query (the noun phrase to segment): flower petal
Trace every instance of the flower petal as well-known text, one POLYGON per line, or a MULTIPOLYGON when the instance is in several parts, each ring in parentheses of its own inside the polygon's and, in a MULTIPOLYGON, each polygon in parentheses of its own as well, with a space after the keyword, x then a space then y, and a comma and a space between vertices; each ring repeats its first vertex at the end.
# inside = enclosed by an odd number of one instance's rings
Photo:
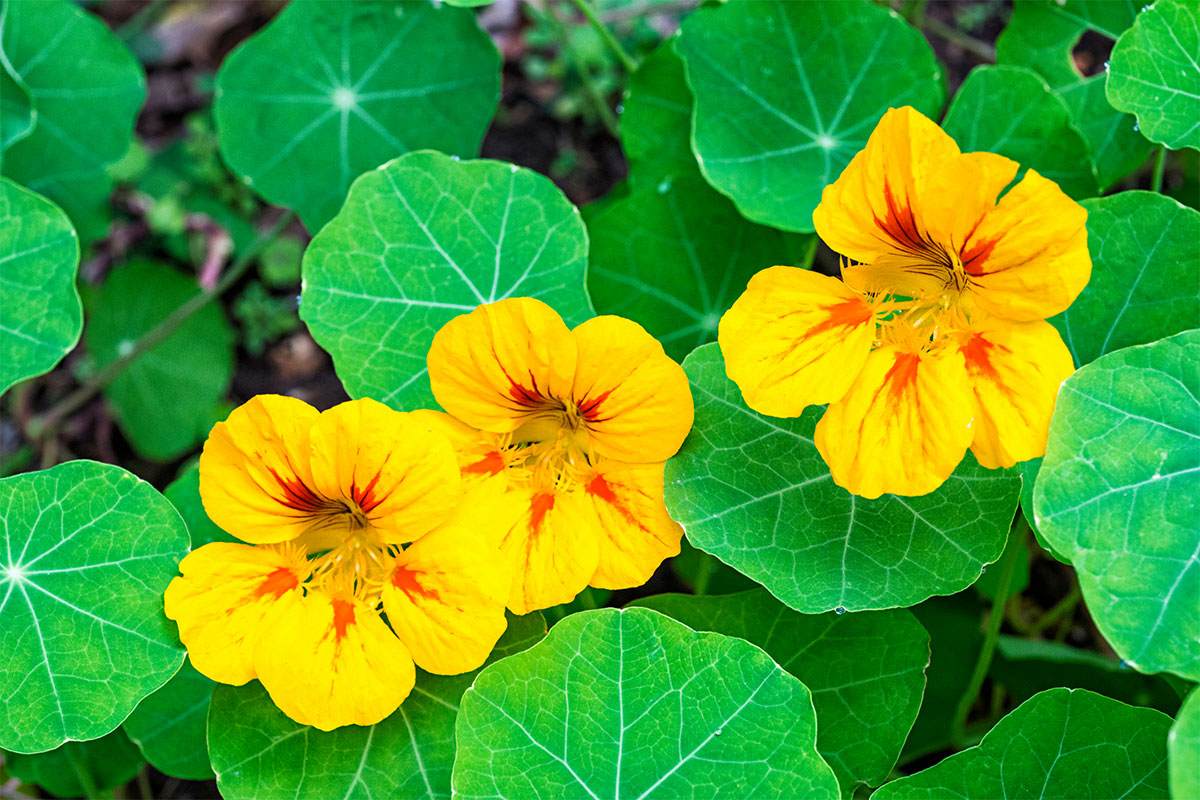
POLYGON ((748 406, 760 413, 783 417, 797 417, 807 406, 832 402, 844 395, 869 354, 876 328, 870 306, 855 292, 840 280, 802 269, 778 266, 756 273, 741 296, 721 319, 718 337, 728 376, 738 385, 748 406))
MULTIPOLYGON (((312 477, 317 493, 361 511, 384 542, 395 544, 413 541, 443 523, 462 499, 459 472, 451 443, 443 434, 430 431, 426 423, 367 398, 343 403, 322 413, 310 431, 312 477)), ((341 531, 330 532, 338 536, 328 546, 341 542, 341 531)), ((349 524, 351 513, 340 515, 349 524)))
POLYGON ((181 577, 174 578, 165 592, 165 614, 178 623, 180 636, 196 669, 211 679, 222 683, 241 685, 256 677, 253 658, 255 644, 262 630, 263 619, 277 607, 286 607, 299 601, 302 595, 300 584, 309 576, 303 555, 284 552, 276 548, 219 542, 208 544, 188 554, 180 564, 181 577))
POLYGON ((1066 309, 1087 285, 1091 272, 1086 226, 1087 211, 1064 193, 1057 185, 1031 169, 1020 182, 1005 195, 964 244, 962 252, 963 265, 970 278, 972 290, 963 296, 965 302, 996 317, 1016 321, 1029 321, 1046 319, 1066 309))
POLYGON ((600 523, 599 564, 589 583, 600 588, 619 589, 640 586, 646 582, 665 559, 679 553, 683 529, 667 513, 663 498, 663 463, 644 465, 628 465, 607 461, 585 484, 585 492, 600 523))
POLYGON ((529 298, 513 298, 481 306, 448 322, 435 336, 427 358, 430 381, 435 398, 446 411, 471 426, 496 433, 512 432, 543 409, 548 400, 568 397, 576 362, 576 349, 570 333, 558 314, 543 302, 529 298))
POLYGON ((354 598, 336 598, 322 592, 311 592, 301 601, 279 610, 267 619, 266 630, 254 652, 257 675, 277 706, 296 722, 326 731, 346 725, 373 725, 393 713, 413 689, 416 671, 408 651, 373 608, 354 598))
POLYGON ((979 406, 971 449, 981 465, 988 468, 1010 467, 1019 462, 1044 455, 1050 422, 1060 385, 1074 370, 1073 359, 1056 329, 1047 322, 1037 321, 980 329, 969 335, 962 347, 966 366, 979 406))
POLYGON ((316 409, 297 399, 275 395, 257 395, 233 411, 226 420, 213 426, 200 458, 200 492, 206 512, 215 523, 232 535, 250 543, 275 543, 294 539, 311 525, 311 508, 321 500, 314 495, 308 448, 309 430, 319 415, 316 409))
POLYGON ((666 355, 660 343, 635 322, 617 316, 600 316, 584 322, 571 332, 579 352, 571 396, 590 435, 590 442, 596 453, 606 457, 629 462, 644 463, 664 461, 678 450, 692 425, 694 412, 688 379, 681 366, 666 355))
POLYGON ((511 575, 503 556, 484 536, 462 528, 443 526, 406 549, 396 557, 396 565, 383 589, 383 602, 390 624, 419 667, 435 674, 452 675, 470 671, 482 665, 506 628, 505 606, 510 591, 511 575))
POLYGON ((814 441, 838 485, 857 495, 872 499, 884 494, 921 495, 937 489, 956 468, 972 439, 975 402, 968 383, 963 357, 956 347, 933 353, 908 352, 890 344, 872 351, 855 383, 841 400, 830 405, 816 427, 814 441))
POLYGON ((512 569, 513 578, 507 605, 514 613, 523 614, 570 601, 587 586, 598 565, 600 529, 594 507, 583 491, 532 492, 522 489, 513 491, 525 501, 521 519, 504 535, 500 546, 512 569))

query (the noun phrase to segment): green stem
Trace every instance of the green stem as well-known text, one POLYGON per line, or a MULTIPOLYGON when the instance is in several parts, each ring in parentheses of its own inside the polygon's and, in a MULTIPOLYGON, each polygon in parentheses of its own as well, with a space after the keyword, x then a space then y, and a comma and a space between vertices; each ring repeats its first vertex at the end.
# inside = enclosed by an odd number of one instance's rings
POLYGON ((122 355, 89 377, 74 391, 43 414, 29 421, 28 431, 30 438, 39 439, 52 430, 65 418, 80 408, 142 355, 165 340, 185 322, 236 283, 243 275, 266 244, 273 240, 294 218, 294 212, 287 212, 238 256, 212 289, 199 293, 177 308, 154 328, 136 341, 126 354, 122 355))
POLYGON ((1152 191, 1158 193, 1162 193, 1163 182, 1165 170, 1166 155, 1168 150, 1165 146, 1159 148, 1154 163, 1152 181, 1152 191))
POLYGON ((1027 635, 1035 636, 1060 619, 1074 611, 1081 598, 1081 591, 1077 583, 1068 595, 1041 616, 1038 620, 1028 627, 1027 635))
POLYGON ((149 767, 145 766, 138 774, 137 779, 140 794, 143 800, 154 800, 153 790, 150 782, 149 771, 149 767))
POLYGON ((598 16, 587 0, 571 0, 574 4, 588 20, 609 48, 623 65, 627 72, 633 73, 637 66, 637 62, 624 48, 609 29, 598 16))
POLYGON ((935 18, 925 17, 923 28, 949 41, 967 51, 990 63, 996 63, 996 53, 995 48, 968 35, 959 31, 935 18))
POLYGON ((961 747, 966 737, 966 723, 970 712, 980 692, 993 658, 1015 569, 1020 553, 1026 546, 1025 541, 1030 531, 1028 523, 1022 516, 1019 524, 1010 535, 1019 537, 1012 548, 1006 553, 983 644, 967 687, 957 705, 951 728, 951 739, 956 747, 961 747))
POLYGON ((587 68, 571 45, 568 30, 556 12, 554 2, 548 2, 545 8, 550 19, 554 25, 562 46, 572 66, 579 75, 585 90, 606 130, 615 138, 619 138, 619 125, 616 115, 600 91, 595 85, 587 68))
POLYGON ((169 4, 171 0, 154 0, 140 10, 123 25, 118 30, 118 34, 122 40, 128 43, 159 17, 169 4))
POLYGON ((699 561, 699 568, 697 572, 694 589, 694 595, 707 595, 712 576, 712 568, 715 558, 706 552, 702 552, 699 561))
POLYGON ((63 747, 72 768, 78 778, 88 800, 97 800, 102 797, 94 778, 91 774, 79 750, 80 745, 75 742, 66 742, 63 747))

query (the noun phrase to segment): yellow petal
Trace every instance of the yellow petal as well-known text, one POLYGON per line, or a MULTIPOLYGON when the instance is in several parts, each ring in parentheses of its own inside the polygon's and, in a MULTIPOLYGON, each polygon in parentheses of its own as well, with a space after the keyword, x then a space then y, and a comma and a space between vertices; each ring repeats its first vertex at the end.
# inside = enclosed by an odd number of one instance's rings
POLYGON ((513 298, 486 305, 451 320, 435 335, 427 360, 433 394, 442 408, 462 421, 481 430, 501 433, 513 431, 569 393, 576 362, 576 348, 568 329, 556 312, 543 302, 529 298, 513 298))
POLYGON ((341 529, 325 531, 337 537, 326 546, 341 542, 341 536, 364 517, 384 542, 395 544, 413 541, 447 520, 462 496, 456 458, 449 440, 417 419, 368 398, 343 403, 322 413, 310 431, 312 475, 316 492, 342 505, 348 512, 340 515, 341 529))
POLYGON ((377 610, 356 599, 312 592, 301 601, 270 615, 254 654, 257 675, 277 706, 296 722, 326 731, 346 725, 373 725, 395 712, 415 684, 415 668, 408 652, 381 618, 377 610))
POLYGON ((629 465, 606 461, 585 484, 585 492, 600 523, 599 556, 598 566, 589 583, 600 588, 615 589, 630 588, 644 584, 665 559, 678 554, 683 530, 666 512, 663 497, 663 464, 629 465))
POLYGON ((666 355, 660 343, 635 322, 617 316, 602 316, 586 321, 571 332, 579 350, 572 395, 595 452, 606 457, 629 462, 644 463, 664 461, 678 450, 692 425, 694 410, 688 379, 681 366, 666 355))
POLYGON ((513 578, 507 605, 514 613, 523 614, 570 601, 587 586, 598 565, 600 530, 594 507, 583 491, 531 492, 527 490, 513 490, 525 500, 521 518, 502 539, 500 546, 512 569, 513 578))
POLYGON ((970 308, 978 308, 993 316, 1014 321, 1029 321, 1045 319, 1065 310, 1087 285, 1091 271, 1091 261, 1087 245, 1086 210, 1062 192, 1057 185, 1030 169, 1019 184, 1009 191, 966 241, 962 251, 963 266, 970 277, 971 290, 962 297, 970 308))
POLYGON ((721 319, 718 337, 728 376, 738 385, 747 404, 756 411, 778 417, 797 417, 807 406, 832 402, 844 395, 869 354, 876 329, 871 309, 858 293, 839 280, 802 269, 778 266, 758 272, 751 280, 746 290, 721 319))
POLYGON ((830 405, 816 427, 814 440, 836 483, 852 493, 872 499, 884 494, 921 495, 934 491, 946 480, 961 460, 973 436, 972 422, 976 406, 967 378, 962 354, 956 348, 944 349, 934 354, 909 352, 888 344, 872 352, 853 386, 841 400, 830 405))
POLYGON ((165 593, 165 614, 178 623, 180 636, 196 669, 211 679, 222 683, 241 685, 255 677, 253 654, 265 617, 277 607, 287 607, 299 601, 302 594, 300 584, 309 576, 303 555, 274 548, 227 543, 210 543, 188 554, 179 565, 182 576, 172 580, 165 593))
POLYGON ((258 395, 233 411, 225 422, 216 423, 204 447, 200 460, 200 492, 206 512, 215 523, 233 536, 252 543, 276 543, 296 538, 311 525, 312 508, 320 505, 321 499, 314 494, 309 461, 308 433, 318 416, 317 410, 297 399, 275 395, 258 395))
POLYGON ((383 602, 391 626, 420 668, 436 674, 451 675, 470 671, 482 665, 506 628, 505 607, 512 577, 502 553, 484 537, 464 528, 443 526, 401 552, 383 590, 383 602))
POLYGON ((990 468, 1010 467, 1019 462, 1044 455, 1050 420, 1061 383, 1074 372, 1073 358, 1055 328, 1047 322, 1037 321, 984 328, 969 334, 962 347, 966 367, 979 407, 971 449, 981 465, 990 468))

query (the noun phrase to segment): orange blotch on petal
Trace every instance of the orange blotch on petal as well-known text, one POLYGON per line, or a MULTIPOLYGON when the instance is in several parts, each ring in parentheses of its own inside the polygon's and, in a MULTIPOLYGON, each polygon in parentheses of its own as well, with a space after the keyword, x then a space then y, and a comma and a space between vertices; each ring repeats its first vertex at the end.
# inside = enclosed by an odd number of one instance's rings
POLYGON ((589 583, 597 587, 613 589, 631 588, 645 583, 665 559, 679 553, 683 530, 667 513, 663 499, 663 464, 633 465, 605 462, 600 469, 586 484, 585 492, 591 502, 601 530, 598 566, 589 583))
POLYGON ((507 603, 512 612, 522 614, 570 601, 585 587, 597 568, 599 557, 600 523, 589 496, 583 491, 532 492, 516 488, 510 494, 523 500, 523 511, 517 521, 500 538, 500 548, 511 569, 513 577, 507 603))

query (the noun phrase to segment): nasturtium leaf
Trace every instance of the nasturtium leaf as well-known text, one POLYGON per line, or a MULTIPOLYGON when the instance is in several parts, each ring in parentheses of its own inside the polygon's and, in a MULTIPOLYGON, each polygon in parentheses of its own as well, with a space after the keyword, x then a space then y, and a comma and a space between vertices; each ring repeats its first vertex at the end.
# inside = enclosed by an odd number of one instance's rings
POLYGON ((1040 533, 1076 567, 1086 603, 1104 639, 1132 666, 1143 672, 1170 671, 1192 680, 1200 679, 1200 399, 1200 331, 1190 331, 1150 344, 1115 351, 1082 368, 1062 385, 1050 427, 1049 443, 1034 492, 1034 510, 1040 533))
POLYGON ((675 39, 663 43, 645 58, 630 77, 620 119, 620 130, 622 146, 630 163, 631 176, 637 181, 642 175, 695 173, 698 169, 696 158, 691 148, 692 95, 687 85, 683 63, 674 47, 675 39))
MULTIPOLYGON (((407 798, 434 800, 450 797, 451 768, 455 757, 455 723, 460 699, 480 670, 457 676, 435 676, 419 670, 415 689, 394 714, 372 727, 348 726, 327 732, 295 723, 280 711, 257 681, 243 687, 217 686, 208 722, 211 757, 222 796, 230 800, 308 797, 407 798)), ((489 657, 490 663, 531 647, 546 634, 545 622, 539 613, 509 618, 509 627, 489 657)))
POLYGON ((174 481, 166 487, 163 493, 174 506, 187 525, 192 549, 197 549, 208 543, 221 541, 236 543, 240 541, 217 526, 207 515, 199 491, 199 470, 198 463, 193 463, 180 472, 174 481))
POLYGON ((1096 169, 1083 134, 1074 126, 1070 110, 1037 73, 1024 68, 998 66, 976 67, 967 77, 952 101, 942 126, 956 141, 963 152, 987 151, 1005 156, 1057 183, 1069 196, 1077 198, 1095 195, 1098 191, 1096 169))
MULTIPOLYGON (((218 304, 209 304, 189 318, 170 336, 141 355, 103 390, 122 431, 142 456, 165 461, 184 454, 204 438, 215 421, 216 407, 226 393, 232 380, 234 335, 218 304)), ((201 291, 194 281, 166 264, 138 260, 117 267, 91 299, 89 322, 83 337, 98 369, 125 354, 143 336, 201 291)))
POLYGON ((75 280, 79 257, 79 243, 73 227, 64 212, 51 202, 5 178, 0 178, 0 393, 24 379, 42 374, 54 367, 79 339, 83 317, 75 280))
POLYGON ((781 796, 830 798, 839 792, 835 776, 816 750, 816 721, 809 690, 757 648, 739 639, 712 633, 698 633, 652 610, 632 608, 596 610, 573 615, 556 624, 541 644, 485 669, 463 696, 457 727, 458 750, 452 780, 454 796, 532 799, 622 797, 752 798, 781 796))
POLYGON ((49 198, 64 209, 85 241, 103 235, 108 220, 107 199, 113 185, 104 168, 124 156, 133 138, 134 121, 146 95, 145 78, 141 66, 117 36, 110 32, 103 22, 68 0, 7 0, 3 4, 0 49, 33 98, 37 113, 31 133, 5 150, 2 174, 49 198))
POLYGON ((927 769, 885 785, 871 797, 875 800, 1017 797, 1070 800, 1110 800, 1117 797, 1167 798, 1166 739, 1170 718, 1156 710, 1133 707, 1088 691, 1057 688, 1039 694, 1005 716, 986 734, 979 745, 952 756, 927 769))
POLYGON ((500 55, 487 35, 478 27, 470 11, 424 3, 365 0, 337 3, 295 0, 274 21, 228 56, 218 75, 214 111, 222 155, 266 200, 294 208, 311 232, 316 232, 339 211, 350 184, 358 175, 408 151, 431 148, 467 157, 476 155, 500 96, 500 55))
POLYGON ((1147 138, 1173 149, 1184 147, 1200 149, 1200 66, 1196 55, 1200 50, 1200 5, 1193 0, 1160 0, 1139 13, 1132 27, 1122 35, 1112 51, 1107 86, 1107 98, 1116 109, 1136 114, 1142 132, 1147 138))
POLYGON ((1015 0, 1009 22, 996 41, 996 56, 1000 64, 1025 67, 1039 72, 1052 86, 1057 88, 1076 83, 1083 77, 1078 70, 1071 52, 1085 31, 1092 31, 1115 41, 1134 21, 1138 7, 1135 2, 1114 2, 1110 0, 1015 0))
POLYGON ((434 334, 449 320, 482 304, 517 295, 541 299, 559 312, 570 327, 592 316, 585 285, 588 239, 578 211, 547 178, 514 165, 489 160, 461 161, 439 153, 424 151, 407 154, 356 179, 342 211, 312 241, 302 261, 304 282, 300 314, 316 341, 331 354, 337 372, 351 397, 368 396, 401 410, 434 406, 426 370, 426 356, 434 334))
POLYGON ((1190 797, 1200 797, 1200 690, 1192 689, 1169 732, 1168 741, 1168 767, 1171 796, 1179 800, 1190 797))
POLYGON ((791 231, 813 231, 812 215, 825 185, 832 182, 866 142, 876 123, 889 108, 910 105, 929 116, 936 116, 945 96, 941 70, 927 41, 896 14, 864 0, 825 3, 776 0, 732 0, 726 4, 699 9, 683 23, 676 49, 685 62, 688 82, 694 93, 693 145, 706 179, 717 189, 731 198, 747 219, 791 231))
POLYGON ((28 755, 10 754, 6 757, 7 765, 12 774, 24 782, 36 784, 54 796, 65 798, 94 797, 96 792, 108 791, 133 779, 144 766, 142 755, 122 730, 118 729, 98 739, 82 742, 71 741, 52 751, 28 755))
POLYGON ((1175 691, 1162 676, 1144 675, 1098 653, 1050 641, 1001 635, 998 639, 994 658, 989 673, 992 680, 1005 689, 1014 704, 1018 705, 1043 690, 1058 687, 1086 689, 1129 704, 1154 708, 1168 714, 1175 714, 1181 702, 1175 691))
POLYGON ((762 588, 732 595, 703 597, 678 594, 662 594, 636 601, 635 605, 657 610, 698 631, 710 631, 738 637, 757 645, 810 690, 818 721, 817 750, 837 776, 843 796, 850 796, 859 784, 878 786, 888 777, 920 708, 930 650, 930 637, 910 611, 900 609, 852 614, 803 615, 783 605, 762 588))
POLYGON ((730 594, 744 591, 758 587, 758 584, 710 554, 695 548, 685 537, 681 542, 681 553, 670 560, 671 565, 677 577, 696 595, 719 594, 730 594))
POLYGON ((105 735, 119 726, 142 698, 159 688, 178 670, 184 656, 173 626, 164 616, 162 596, 187 548, 187 532, 172 505, 148 484, 116 466, 75 460, 44 471, 0 479, 2 548, 0 552, 0 748, 25 754, 53 749, 68 740, 86 740, 105 735))
POLYGON ((155 768, 168 775, 189 780, 204 780, 214 777, 209 762, 206 722, 215 683, 195 670, 186 660, 179 672, 159 690, 142 701, 123 725, 125 732, 139 748, 142 754, 155 768))
MULTIPOLYGON (((0 47, 0 170, 3 170, 3 152, 9 145, 29 135, 33 128, 36 112, 33 98, 27 87, 8 61, 2 47, 0 47)), ((0 20, 0 29, 4 24, 0 20)), ((0 15, 4 14, 0 7, 0 15)))
POLYGON ((727 378, 717 344, 697 348, 685 361, 695 403, 695 425, 679 454, 666 464, 666 506, 686 530, 690 541, 764 586, 787 605, 809 614, 833 609, 866 610, 912 605, 934 595, 956 592, 975 582, 985 565, 997 560, 1004 548, 1021 484, 1016 470, 990 471, 979 467, 970 454, 940 489, 922 497, 887 496, 868 501, 837 487, 811 439, 822 408, 810 408, 798 419, 779 419, 760 415, 746 407, 735 384, 727 378))
POLYGON ((1071 112, 1074 125, 1087 140, 1096 169, 1097 180, 1101 191, 1106 191, 1145 162, 1154 146, 1140 133, 1133 116, 1114 110, 1106 98, 1106 76, 1096 75, 1055 90, 1056 94, 1064 101, 1071 112))

